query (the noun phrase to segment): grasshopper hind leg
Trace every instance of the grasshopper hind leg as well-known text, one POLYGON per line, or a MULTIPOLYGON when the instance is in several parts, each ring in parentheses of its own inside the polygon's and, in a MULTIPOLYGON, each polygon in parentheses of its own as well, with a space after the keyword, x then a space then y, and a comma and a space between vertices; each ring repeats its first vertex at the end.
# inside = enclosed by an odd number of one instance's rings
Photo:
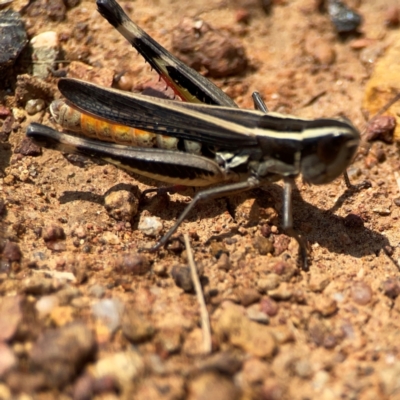
POLYGON ((197 204, 202 201, 207 200, 214 198, 222 197, 250 190, 259 186, 260 182, 256 178, 252 177, 245 181, 234 183, 208 189, 202 191, 197 193, 192 200, 181 214, 175 223, 169 231, 159 240, 157 244, 152 247, 148 249, 140 249, 143 251, 156 252, 162 247, 166 245, 171 237, 176 231, 183 221, 197 204))

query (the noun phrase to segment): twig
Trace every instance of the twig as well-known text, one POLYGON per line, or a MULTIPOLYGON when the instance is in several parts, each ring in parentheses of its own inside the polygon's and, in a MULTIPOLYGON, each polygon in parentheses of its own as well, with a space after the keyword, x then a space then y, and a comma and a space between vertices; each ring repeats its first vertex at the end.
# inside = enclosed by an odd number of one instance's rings
POLYGON ((189 265, 191 271, 191 275, 200 309, 202 331, 203 333, 203 345, 205 353, 211 353, 212 348, 211 335, 211 330, 209 316, 206 306, 203 294, 202 289, 198 275, 192 251, 188 234, 184 234, 184 239, 189 265))
POLYGON ((398 172, 394 172, 394 174, 396 181, 399 191, 400 191, 400 177, 398 172))

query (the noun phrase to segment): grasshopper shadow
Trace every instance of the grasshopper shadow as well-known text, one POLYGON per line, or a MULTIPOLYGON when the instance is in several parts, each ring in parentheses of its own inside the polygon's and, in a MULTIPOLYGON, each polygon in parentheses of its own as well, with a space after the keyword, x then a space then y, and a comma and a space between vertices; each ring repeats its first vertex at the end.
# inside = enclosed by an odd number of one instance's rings
MULTIPOLYGON (((387 237, 362 225, 349 225, 344 217, 338 216, 332 213, 343 205, 346 199, 352 195, 357 196, 357 193, 344 192, 333 207, 329 210, 322 210, 303 200, 298 189, 294 187, 293 194, 293 219, 295 231, 301 234, 305 240, 312 244, 318 243, 320 247, 327 249, 331 254, 344 254, 359 258, 370 255, 378 255, 383 250, 388 256, 397 268, 399 268, 397 264, 391 257, 387 249, 392 247, 387 237), (307 226, 307 233, 302 230, 303 226, 307 226)), ((267 207, 272 206, 278 211, 279 219, 279 226, 282 226, 282 215, 281 211, 283 190, 279 185, 273 184, 261 189, 256 189, 247 197, 255 197, 259 207, 267 207)), ((215 240, 221 240, 224 238, 229 237, 234 233, 222 233, 224 234, 212 236, 208 241, 215 240)), ((245 226, 254 226, 254 222, 245 226)), ((280 232, 285 233, 281 229, 280 232)))
MULTIPOLYGON (((333 214, 332 210, 336 211, 350 194, 345 192, 331 210, 322 210, 303 200, 299 191, 296 187, 293 191, 293 209, 294 229, 298 232, 310 243, 318 243, 321 247, 326 249, 333 254, 346 254, 358 258, 369 255, 378 255, 381 250, 391 247, 389 240, 383 235, 363 226, 347 226, 344 218, 333 214), (307 225, 307 232, 302 232, 303 223, 307 225)), ((166 221, 174 220, 187 206, 186 202, 170 200, 167 195, 156 195, 156 197, 141 199, 140 204, 140 210, 146 210, 166 221)), ((279 185, 271 184, 265 188, 257 189, 241 195, 245 198, 255 198, 259 207, 274 207, 278 212, 279 218, 281 218, 282 189, 279 185)), ((99 195, 89 192, 66 191, 59 199, 60 203, 66 203, 71 201, 82 200, 104 205, 104 199, 109 193, 121 190, 137 193, 137 186, 129 184, 120 183, 112 187, 103 195, 99 195)), ((221 212, 221 208, 229 211, 229 199, 221 198, 199 203, 188 217, 187 221, 195 222, 203 218, 217 217, 221 212), (209 206, 210 202, 219 202, 218 206, 214 207, 209 206)), ((218 240, 235 235, 236 230, 218 235, 214 235, 207 241, 218 240)), ((132 223, 133 229, 137 229, 138 217, 132 223)), ((254 225, 254 221, 250 224, 254 225)))
MULTIPOLYGON (((346 254, 354 257, 359 258, 369 255, 378 255, 382 249, 390 257, 392 262, 398 267, 396 262, 391 258, 387 252, 388 248, 392 247, 387 237, 362 225, 355 224, 353 225, 347 223, 345 218, 334 214, 333 212, 338 210, 351 195, 357 196, 357 193, 352 193, 345 191, 332 208, 328 210, 322 210, 303 200, 301 194, 296 187, 293 191, 293 210, 294 228, 298 232, 310 243, 317 243, 323 248, 334 254, 346 254), (307 224, 307 232, 303 232, 301 228, 303 224, 307 224)), ((274 188, 274 196, 282 196, 282 189, 278 187, 280 189, 274 188)))
POLYGON ((136 195, 138 192, 138 186, 130 184, 119 183, 106 191, 103 195, 99 195, 92 192, 72 191, 65 191, 59 198, 60 204, 63 204, 79 200, 86 201, 104 206, 104 200, 110 193, 120 191, 128 191, 133 193, 136 195))

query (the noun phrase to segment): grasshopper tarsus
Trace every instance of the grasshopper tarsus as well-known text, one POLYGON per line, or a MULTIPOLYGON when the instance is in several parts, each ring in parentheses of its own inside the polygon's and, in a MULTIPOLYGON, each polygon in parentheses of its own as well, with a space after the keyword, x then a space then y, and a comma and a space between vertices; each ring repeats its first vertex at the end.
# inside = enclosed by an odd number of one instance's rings
POLYGON ((297 262, 298 265, 303 271, 308 272, 309 270, 308 256, 309 256, 307 249, 307 246, 305 240, 298 234, 294 228, 287 228, 289 229, 285 229, 285 233, 289 236, 295 239, 299 246, 297 262))
POLYGON ((352 192, 358 192, 358 191, 370 188, 372 186, 370 181, 366 180, 356 185, 351 183, 350 179, 346 170, 345 170, 343 174, 344 179, 347 189, 352 192))

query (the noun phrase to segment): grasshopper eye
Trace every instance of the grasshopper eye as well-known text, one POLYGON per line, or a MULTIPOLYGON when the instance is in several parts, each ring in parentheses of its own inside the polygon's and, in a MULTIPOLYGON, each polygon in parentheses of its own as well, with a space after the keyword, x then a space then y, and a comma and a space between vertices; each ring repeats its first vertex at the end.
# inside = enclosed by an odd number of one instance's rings
POLYGON ((331 134, 324 133, 319 139, 314 138, 313 140, 305 141, 305 145, 302 153, 303 157, 301 165, 302 173, 306 181, 315 184, 324 184, 330 182, 342 174, 350 163, 356 152, 359 142, 359 134, 350 124, 348 128, 335 129, 331 134))

